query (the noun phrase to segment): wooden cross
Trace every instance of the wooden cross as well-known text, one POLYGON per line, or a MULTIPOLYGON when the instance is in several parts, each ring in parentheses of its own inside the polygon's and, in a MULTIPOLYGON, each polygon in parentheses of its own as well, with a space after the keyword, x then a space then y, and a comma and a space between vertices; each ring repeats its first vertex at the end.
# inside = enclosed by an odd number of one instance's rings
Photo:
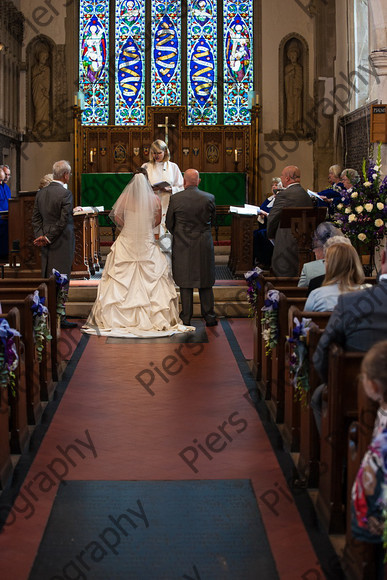
POLYGON ((176 125, 172 124, 168 124, 168 121, 169 119, 167 115, 165 118, 165 123, 163 124, 158 124, 158 127, 161 128, 165 128, 165 142, 168 146, 168 129, 174 127, 176 127, 176 125))

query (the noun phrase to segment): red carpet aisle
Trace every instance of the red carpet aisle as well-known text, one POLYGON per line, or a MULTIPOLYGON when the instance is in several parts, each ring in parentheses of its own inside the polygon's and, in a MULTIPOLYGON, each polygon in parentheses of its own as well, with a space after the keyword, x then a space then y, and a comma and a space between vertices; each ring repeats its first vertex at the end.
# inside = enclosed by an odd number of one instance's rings
POLYGON ((2 580, 27 580, 47 522, 60 479, 77 480, 140 480, 251 479, 280 577, 286 579, 324 579, 309 538, 263 426, 247 395, 246 386, 227 337, 236 337, 247 358, 252 356, 252 340, 251 321, 247 319, 228 320, 214 329, 200 329, 209 339, 203 343, 185 343, 130 341, 109 344, 105 338, 89 337, 87 344, 23 485, 0 539, 1 560, 0 573, 2 580), (219 433, 220 452, 212 453, 205 441, 210 433, 219 433))

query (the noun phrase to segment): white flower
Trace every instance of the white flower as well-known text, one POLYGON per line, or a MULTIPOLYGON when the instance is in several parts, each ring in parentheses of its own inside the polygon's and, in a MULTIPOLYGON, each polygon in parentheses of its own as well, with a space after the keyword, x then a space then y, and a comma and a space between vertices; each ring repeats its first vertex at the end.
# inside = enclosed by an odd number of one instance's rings
POLYGON ((379 210, 383 210, 384 208, 384 204, 382 202, 378 202, 377 205, 377 209, 379 210))
POLYGON ((352 212, 350 211, 352 211, 350 207, 348 207, 345 209, 345 213, 348 214, 352 212))
POLYGON ((355 210, 358 214, 362 213, 363 209, 364 209, 362 205, 360 205, 356 207, 355 210))
POLYGON ((358 197, 358 193, 359 192, 355 191, 351 194, 351 198, 356 198, 358 197))
POLYGON ((343 204, 341 203, 337 205, 337 209, 342 209, 343 208, 343 204))
POLYGON ((263 330, 262 335, 264 341, 267 342, 270 340, 270 329, 265 329, 267 330, 263 330))
POLYGON ((381 227, 385 224, 384 223, 382 219, 376 219, 375 222, 374 221, 376 227, 381 227))
POLYGON ((365 181, 364 184, 365 187, 370 187, 372 185, 371 182, 367 181, 365 181))
POLYGON ((368 204, 364 204, 366 205, 364 206, 367 212, 371 212, 373 208, 373 204, 371 203, 366 203, 368 204))
POLYGON ((378 175, 377 173, 373 173, 372 176, 372 177, 374 180, 377 179, 378 175))
POLYGON ((353 213, 349 215, 348 220, 350 222, 357 221, 357 218, 353 213))
POLYGON ((379 165, 375 165, 374 167, 375 171, 379 172, 381 168, 381 166, 379 165))
POLYGON ((359 235, 357 236, 360 241, 364 241, 366 239, 366 235, 363 233, 359 233, 361 234, 357 234, 359 235))

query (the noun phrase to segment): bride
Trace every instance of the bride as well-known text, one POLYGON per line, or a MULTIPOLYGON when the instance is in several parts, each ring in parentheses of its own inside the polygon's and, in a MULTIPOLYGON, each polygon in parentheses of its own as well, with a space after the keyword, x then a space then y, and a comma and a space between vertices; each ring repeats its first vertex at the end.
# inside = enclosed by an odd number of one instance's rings
POLYGON ((118 199, 109 216, 122 230, 109 253, 98 289, 97 297, 89 316, 82 330, 90 334, 119 337, 153 337, 168 336, 177 332, 194 331, 194 327, 182 325, 178 312, 178 299, 174 283, 165 257, 154 239, 153 228, 161 222, 161 203, 158 197, 153 191, 144 169, 140 168, 118 199))

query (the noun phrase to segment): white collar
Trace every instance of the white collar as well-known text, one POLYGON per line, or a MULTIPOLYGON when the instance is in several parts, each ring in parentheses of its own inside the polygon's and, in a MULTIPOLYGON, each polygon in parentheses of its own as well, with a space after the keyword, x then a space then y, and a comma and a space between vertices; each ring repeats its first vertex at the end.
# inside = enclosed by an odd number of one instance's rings
POLYGON ((63 186, 63 187, 67 189, 68 187, 68 185, 59 180, 57 180, 53 179, 51 183, 56 182, 54 183, 58 183, 63 186))

